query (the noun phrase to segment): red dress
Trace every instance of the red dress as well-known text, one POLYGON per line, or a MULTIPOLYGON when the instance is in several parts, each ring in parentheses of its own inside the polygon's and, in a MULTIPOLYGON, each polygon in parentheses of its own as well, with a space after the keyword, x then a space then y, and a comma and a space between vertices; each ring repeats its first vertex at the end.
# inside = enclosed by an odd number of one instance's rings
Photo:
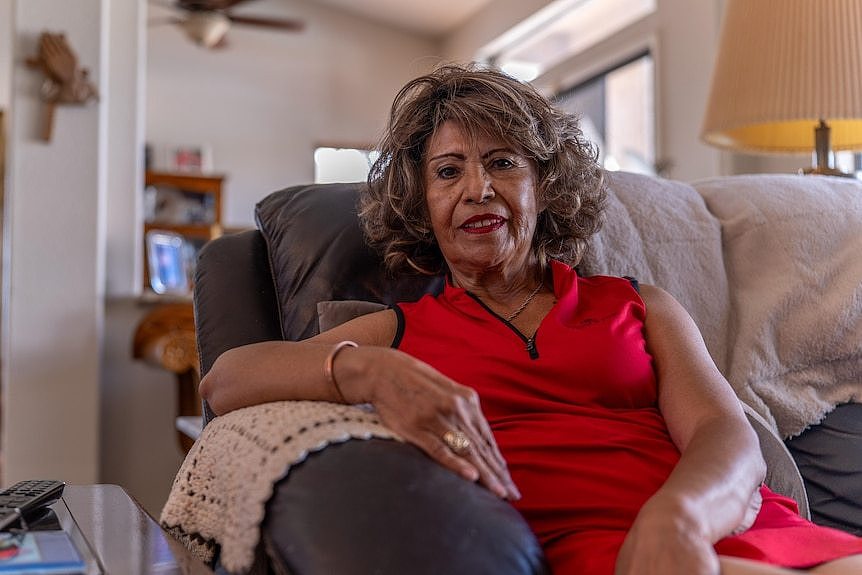
MULTIPOLYGON (((680 457, 658 408, 656 379, 643 335, 644 303, 627 279, 607 277, 580 278, 566 264, 551 262, 557 303, 542 321, 532 342, 466 290, 447 285, 442 294, 395 307, 400 322, 393 346, 432 365, 457 382, 473 387, 480 395, 482 408, 523 498, 513 505, 522 513, 542 544, 553 571, 558 575, 581 573, 612 574, 618 549, 641 506, 663 484, 680 457)), ((764 506, 753 527, 739 536, 725 538, 715 546, 720 554, 757 559, 788 567, 807 567, 862 551, 862 540, 843 532, 816 526, 798 517, 795 502, 763 488, 764 506)))

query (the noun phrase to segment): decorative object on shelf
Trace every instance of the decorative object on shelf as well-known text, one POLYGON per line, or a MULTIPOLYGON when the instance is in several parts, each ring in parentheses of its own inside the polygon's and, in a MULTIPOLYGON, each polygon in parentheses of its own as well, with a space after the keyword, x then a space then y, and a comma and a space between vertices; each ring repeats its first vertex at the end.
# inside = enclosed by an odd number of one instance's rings
POLYGON ((212 169, 211 150, 206 146, 181 146, 173 148, 172 159, 172 168, 180 172, 193 172, 198 173, 207 172, 212 169))
POLYGON ((862 150, 862 0, 727 0, 707 111, 701 138, 710 144, 727 149, 754 152, 800 153, 815 151, 816 165, 805 173, 836 175, 847 175, 833 167, 832 150, 862 150))
POLYGON ((182 144, 158 144, 148 143, 145 149, 145 165, 147 170, 163 172, 198 174, 210 174, 213 170, 212 147, 206 143, 182 144))
POLYGON ((40 96, 44 104, 44 118, 41 136, 44 141, 51 141, 55 110, 57 105, 83 105, 92 100, 98 100, 97 90, 89 78, 89 69, 79 67, 77 57, 62 33, 43 32, 40 37, 38 55, 27 60, 28 67, 42 69, 45 77, 40 90, 40 96))
POLYGON ((142 318, 135 331, 132 352, 133 358, 142 360, 175 374, 177 385, 177 407, 176 414, 178 430, 178 440, 183 452, 188 452, 194 440, 179 428, 183 421, 179 418, 197 417, 202 415, 202 401, 197 392, 199 380, 199 366, 195 332, 193 304, 189 303, 174 303, 157 305, 142 318))
POLYGON ((151 24, 169 23, 179 26, 194 43, 209 49, 225 47, 227 34, 233 24, 261 27, 289 32, 297 32, 304 29, 304 23, 298 20, 270 17, 245 16, 234 13, 231 9, 235 6, 246 3, 252 0, 176 0, 173 4, 173 8, 181 13, 182 17, 171 17, 166 19, 150 21, 151 24))

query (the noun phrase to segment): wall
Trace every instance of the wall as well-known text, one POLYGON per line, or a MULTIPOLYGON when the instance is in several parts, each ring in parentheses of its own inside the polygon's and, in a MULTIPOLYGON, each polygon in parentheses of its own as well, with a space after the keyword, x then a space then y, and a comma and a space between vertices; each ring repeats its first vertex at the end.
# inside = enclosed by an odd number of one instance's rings
POLYGON ((97 481, 99 452, 99 375, 103 274, 102 249, 104 234, 106 71, 106 49, 102 23, 106 0, 79 0, 74 7, 48 0, 28 0, 15 3, 11 12, 13 27, 11 56, 6 60, 13 62, 9 143, 9 171, 3 230, 6 249, 4 261, 3 389, 3 480, 7 483, 30 477, 57 477, 76 484, 97 481), (103 96, 101 105, 57 109, 54 138, 49 144, 38 140, 42 108, 38 96, 41 77, 23 66, 25 58, 35 53, 39 33, 46 29, 63 30, 103 96))

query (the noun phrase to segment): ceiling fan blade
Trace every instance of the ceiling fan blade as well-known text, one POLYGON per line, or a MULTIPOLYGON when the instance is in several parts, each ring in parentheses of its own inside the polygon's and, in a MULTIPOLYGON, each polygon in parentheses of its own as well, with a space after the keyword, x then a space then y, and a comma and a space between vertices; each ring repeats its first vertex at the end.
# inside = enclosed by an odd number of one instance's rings
POLYGON ((249 25, 289 31, 299 31, 303 30, 305 26, 303 22, 297 20, 262 17, 240 16, 229 13, 224 14, 234 23, 242 25, 249 25))
POLYGON ((175 0, 175 6, 187 10, 200 11, 225 10, 242 3, 248 2, 253 0, 175 0))

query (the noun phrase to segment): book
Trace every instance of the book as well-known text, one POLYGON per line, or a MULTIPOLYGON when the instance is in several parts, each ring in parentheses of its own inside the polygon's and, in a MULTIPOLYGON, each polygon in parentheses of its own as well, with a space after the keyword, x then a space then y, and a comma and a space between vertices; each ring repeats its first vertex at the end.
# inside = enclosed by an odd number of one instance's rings
POLYGON ((67 533, 61 530, 27 532, 22 534, 0 533, 0 574, 60 574, 73 575, 86 573, 86 564, 77 548, 67 533))

